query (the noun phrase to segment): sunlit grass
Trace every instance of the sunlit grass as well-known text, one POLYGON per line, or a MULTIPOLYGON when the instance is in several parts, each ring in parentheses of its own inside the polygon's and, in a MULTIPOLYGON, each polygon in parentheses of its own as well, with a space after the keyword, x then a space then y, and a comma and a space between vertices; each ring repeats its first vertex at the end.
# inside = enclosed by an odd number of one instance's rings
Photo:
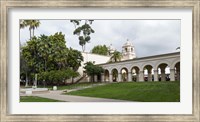
POLYGON ((106 98, 116 99, 133 101, 152 102, 179 102, 180 100, 180 83, 181 82, 177 81, 168 82, 135 82, 113 83, 105 85, 93 87, 94 88, 89 88, 77 91, 73 91, 65 94, 73 95, 93 97, 106 98))

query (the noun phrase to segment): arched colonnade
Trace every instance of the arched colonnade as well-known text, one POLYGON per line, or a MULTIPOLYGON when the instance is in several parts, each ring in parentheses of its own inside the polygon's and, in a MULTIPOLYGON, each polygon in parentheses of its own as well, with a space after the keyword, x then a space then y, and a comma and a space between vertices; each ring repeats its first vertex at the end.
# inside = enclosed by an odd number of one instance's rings
POLYGON ((102 64, 101 65, 104 69, 104 73, 101 74, 101 81, 108 82, 120 82, 133 81, 137 82, 148 81, 179 81, 180 79, 180 53, 173 53, 171 54, 167 54, 154 56, 135 59, 130 60, 126 61, 112 63, 102 64))

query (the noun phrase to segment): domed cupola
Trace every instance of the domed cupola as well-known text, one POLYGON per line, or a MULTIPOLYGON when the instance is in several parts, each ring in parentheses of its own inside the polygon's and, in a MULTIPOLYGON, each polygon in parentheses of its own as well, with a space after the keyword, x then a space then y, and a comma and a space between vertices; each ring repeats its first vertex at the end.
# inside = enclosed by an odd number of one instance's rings
POLYGON ((109 55, 113 54, 116 50, 112 45, 111 43, 109 47, 108 46, 109 55))
POLYGON ((126 60, 136 58, 135 50, 133 45, 127 38, 127 42, 122 46, 122 57, 123 55, 122 60, 126 60))

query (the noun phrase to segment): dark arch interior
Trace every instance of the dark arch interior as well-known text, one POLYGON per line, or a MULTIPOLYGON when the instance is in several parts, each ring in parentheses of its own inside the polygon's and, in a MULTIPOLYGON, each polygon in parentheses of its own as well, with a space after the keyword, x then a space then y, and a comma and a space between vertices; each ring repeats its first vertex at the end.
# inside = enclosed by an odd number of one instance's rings
POLYGON ((139 68, 137 66, 133 66, 135 67, 132 67, 131 71, 132 77, 132 81, 136 81, 134 82, 139 81, 139 68))
POLYGON ((123 68, 121 69, 122 81, 128 81, 128 69, 127 68, 123 68))
POLYGON ((118 77, 118 73, 117 69, 113 69, 112 71, 112 75, 113 77, 112 78, 113 82, 117 82, 118 77))

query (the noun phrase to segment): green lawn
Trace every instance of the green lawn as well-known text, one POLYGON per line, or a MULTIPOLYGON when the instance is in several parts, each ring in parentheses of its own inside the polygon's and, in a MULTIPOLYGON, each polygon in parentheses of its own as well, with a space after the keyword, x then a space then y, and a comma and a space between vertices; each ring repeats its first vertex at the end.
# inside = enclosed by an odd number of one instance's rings
POLYGON ((172 82, 133 82, 117 83, 113 83, 101 86, 97 86, 95 87, 67 93, 65 93, 71 95, 86 96, 93 97, 106 98, 117 99, 133 101, 152 102, 179 102, 180 100, 180 83, 179 81, 176 81, 172 82))
POLYGON ((34 96, 21 96, 20 98, 20 102, 61 102, 63 101, 56 100, 45 98, 34 96))

